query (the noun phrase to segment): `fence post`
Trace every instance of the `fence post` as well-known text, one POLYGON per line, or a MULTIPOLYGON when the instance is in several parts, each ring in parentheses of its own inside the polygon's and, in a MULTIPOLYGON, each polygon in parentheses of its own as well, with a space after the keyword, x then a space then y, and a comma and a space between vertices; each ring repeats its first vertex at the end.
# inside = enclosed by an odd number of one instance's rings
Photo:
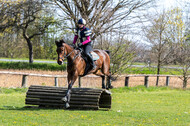
POLYGON ((159 75, 157 74, 156 82, 156 86, 158 86, 159 82, 159 75))
POLYGON ((145 76, 144 82, 144 86, 148 88, 149 87, 148 82, 148 80, 149 76, 145 76))
POLYGON ((81 88, 81 77, 78 77, 79 88, 81 88))
POLYGON ((22 87, 27 87, 27 75, 23 75, 22 78, 22 87))
POLYGON ((129 87, 129 77, 127 77, 129 76, 125 77, 125 86, 128 87, 129 87))
POLYGON ((166 86, 169 86, 169 76, 166 76, 166 86))
POLYGON ((58 79, 59 78, 55 77, 55 86, 58 87, 58 79))

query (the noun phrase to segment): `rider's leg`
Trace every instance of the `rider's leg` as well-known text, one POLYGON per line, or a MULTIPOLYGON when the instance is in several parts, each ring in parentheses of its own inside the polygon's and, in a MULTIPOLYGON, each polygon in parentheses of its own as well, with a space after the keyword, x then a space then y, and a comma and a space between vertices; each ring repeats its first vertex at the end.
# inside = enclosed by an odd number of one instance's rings
POLYGON ((91 69, 95 69, 96 67, 95 63, 94 63, 92 55, 89 53, 87 53, 88 58, 90 62, 91 63, 93 68, 91 69))
POLYGON ((88 44, 84 46, 84 50, 86 55, 87 55, 88 59, 92 65, 94 70, 96 67, 95 63, 94 63, 92 55, 89 53, 93 50, 91 44, 88 44))

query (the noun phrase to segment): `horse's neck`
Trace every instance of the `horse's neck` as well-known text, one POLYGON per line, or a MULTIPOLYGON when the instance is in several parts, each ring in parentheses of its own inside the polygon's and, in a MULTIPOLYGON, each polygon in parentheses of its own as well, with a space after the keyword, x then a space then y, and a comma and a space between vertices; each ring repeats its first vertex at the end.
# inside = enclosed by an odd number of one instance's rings
POLYGON ((75 57, 79 52, 76 50, 68 45, 67 45, 67 55, 69 55, 67 59, 69 64, 70 63, 73 62, 74 59, 75 57), (70 53, 71 53, 71 54, 70 53), (69 54, 70 54, 70 55, 69 54))
POLYGON ((73 48, 72 48, 68 45, 66 45, 67 55, 71 53, 73 50, 73 48))

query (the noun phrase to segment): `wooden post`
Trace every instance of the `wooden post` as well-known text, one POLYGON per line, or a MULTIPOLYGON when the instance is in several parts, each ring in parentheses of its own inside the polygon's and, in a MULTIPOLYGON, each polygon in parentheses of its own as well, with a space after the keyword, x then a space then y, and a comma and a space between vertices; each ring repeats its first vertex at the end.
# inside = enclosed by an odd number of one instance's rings
POLYGON ((149 76, 145 76, 144 82, 144 86, 148 88, 149 87, 148 82, 148 80, 149 76))
POLYGON ((55 77, 55 86, 58 87, 58 79, 59 78, 55 77))
POLYGON ((129 77, 127 77, 129 76, 125 77, 125 86, 128 87, 129 87, 129 77))
POLYGON ((159 82, 159 75, 157 74, 156 82, 156 86, 158 86, 159 82))
POLYGON ((27 87, 27 75, 23 75, 22 78, 22 87, 27 87))
POLYGON ((166 86, 169 86, 169 76, 166 76, 166 86))
POLYGON ((81 88, 81 77, 78 77, 79 88, 81 88))

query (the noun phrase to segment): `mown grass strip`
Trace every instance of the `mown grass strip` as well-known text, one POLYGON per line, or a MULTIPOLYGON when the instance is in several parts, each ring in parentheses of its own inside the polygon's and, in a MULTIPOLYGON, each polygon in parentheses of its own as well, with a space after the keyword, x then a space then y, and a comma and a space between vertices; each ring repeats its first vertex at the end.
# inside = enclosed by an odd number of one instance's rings
MULTIPOLYGON (((141 68, 137 67, 131 67, 127 69, 122 73, 133 74, 156 74, 157 72, 157 68, 149 67, 145 67, 141 68)), ((181 75, 181 74, 180 70, 173 69, 161 68, 160 74, 165 75, 181 75)))
POLYGON ((19 69, 35 70, 43 70, 58 71, 62 71, 66 70, 66 64, 62 65, 58 65, 57 63, 35 63, 19 62, 0 62, 0 69, 17 69, 21 70, 19 69))

